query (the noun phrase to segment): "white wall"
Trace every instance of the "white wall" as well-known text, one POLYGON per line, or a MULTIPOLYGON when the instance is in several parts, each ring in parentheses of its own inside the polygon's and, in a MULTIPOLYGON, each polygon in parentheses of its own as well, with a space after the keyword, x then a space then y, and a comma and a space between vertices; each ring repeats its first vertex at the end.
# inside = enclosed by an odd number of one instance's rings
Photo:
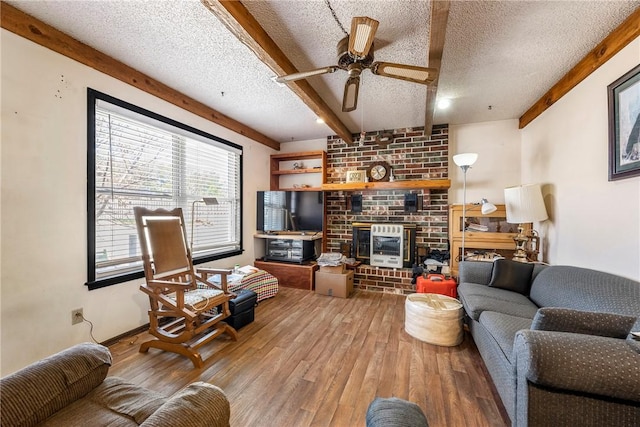
POLYGON ((602 270, 640 281, 640 177, 608 182, 608 125, 607 86, 638 64, 640 60, 640 39, 636 39, 521 131, 522 137, 522 172, 523 182, 541 183, 550 219, 538 226, 544 238, 545 262, 572 265, 602 270))
POLYGON ((137 289, 142 279, 89 292, 84 285, 87 279, 86 218, 86 132, 87 86, 231 141, 243 146, 244 255, 211 263, 220 267, 252 263, 254 258, 255 196, 256 189, 267 189, 269 180, 269 155, 275 151, 49 50, 3 30, 0 34, 2 77, 1 229, 0 299, 1 309, 1 371, 4 375, 43 357, 79 342, 90 340, 88 323, 71 326, 71 310, 82 307, 86 318, 95 323, 93 334, 98 341, 106 340, 147 323, 148 299, 137 289))
POLYGON ((505 187, 516 185, 520 183, 520 136, 517 119, 458 125, 451 125, 449 129, 449 176, 451 180, 451 187, 449 191, 449 203, 454 204, 463 204, 463 171, 455 165, 452 158, 456 154, 471 152, 478 153, 478 161, 467 171, 467 203, 479 203, 482 198, 486 198, 490 202, 496 204, 504 204, 504 195, 503 191, 505 187))
POLYGON ((327 138, 321 138, 319 139, 290 142, 281 143, 280 150, 281 153, 301 152, 312 151, 320 151, 318 150, 327 151, 327 138))

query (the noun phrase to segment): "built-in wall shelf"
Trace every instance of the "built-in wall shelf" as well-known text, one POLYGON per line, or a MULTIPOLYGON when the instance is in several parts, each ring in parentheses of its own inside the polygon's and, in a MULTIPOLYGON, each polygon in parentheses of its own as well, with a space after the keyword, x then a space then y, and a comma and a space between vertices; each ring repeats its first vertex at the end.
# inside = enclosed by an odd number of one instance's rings
POLYGON ((277 189, 279 190, 273 190, 276 191, 294 191, 298 192, 305 191, 313 191, 317 192, 319 191, 323 191, 322 188, 318 187, 310 186, 305 186, 301 187, 282 187, 277 189))
POLYGON ((398 189, 402 190, 421 189, 446 189, 450 188, 451 182, 449 179, 434 179, 432 180, 418 180, 404 181, 382 182, 358 182, 340 183, 322 184, 321 189, 324 191, 346 191, 369 190, 391 190, 398 189))
POLYGON ((324 171, 321 167, 318 167, 314 168, 297 169, 287 170, 280 170, 272 171, 273 176, 274 175, 283 175, 296 174, 317 173, 323 173, 324 171))
POLYGON ((283 153, 275 154, 270 156, 270 189, 284 191, 321 191, 320 186, 326 182, 326 152, 321 150, 316 151, 289 153, 283 153))

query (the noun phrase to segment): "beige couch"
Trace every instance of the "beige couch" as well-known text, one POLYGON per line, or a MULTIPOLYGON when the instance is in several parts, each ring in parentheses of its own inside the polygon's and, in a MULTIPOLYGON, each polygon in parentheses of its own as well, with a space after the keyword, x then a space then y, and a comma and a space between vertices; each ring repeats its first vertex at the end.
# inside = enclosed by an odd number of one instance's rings
POLYGON ((169 426, 194 427, 198 426, 229 427, 230 405, 223 391, 217 387, 203 382, 196 382, 168 398, 150 390, 129 383, 118 377, 106 377, 112 360, 108 348, 97 344, 86 343, 75 346, 35 363, 0 380, 0 424, 4 427, 44 425, 49 426, 95 426, 106 425, 129 426, 169 426))

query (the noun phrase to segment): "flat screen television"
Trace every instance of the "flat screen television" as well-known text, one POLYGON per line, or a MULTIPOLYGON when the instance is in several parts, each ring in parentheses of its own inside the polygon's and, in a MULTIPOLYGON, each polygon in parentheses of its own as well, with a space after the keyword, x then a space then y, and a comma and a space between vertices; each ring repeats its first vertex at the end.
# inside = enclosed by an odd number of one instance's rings
POLYGON ((321 232, 323 228, 324 198, 323 192, 319 191, 257 191, 257 224, 256 229, 265 233, 288 231, 313 232, 321 232))

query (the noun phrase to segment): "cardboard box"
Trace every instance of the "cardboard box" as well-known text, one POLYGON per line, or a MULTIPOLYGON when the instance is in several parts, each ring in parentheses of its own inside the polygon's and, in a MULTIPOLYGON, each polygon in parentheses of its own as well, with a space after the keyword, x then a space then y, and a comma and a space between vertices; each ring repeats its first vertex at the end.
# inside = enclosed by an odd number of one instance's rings
POLYGON ((341 264, 337 266, 320 266, 320 271, 325 273, 342 274, 346 271, 345 264, 341 264))
POLYGON ((354 275, 354 271, 349 271, 343 274, 329 273, 318 271, 315 274, 315 292, 324 295, 344 298, 348 298, 353 293, 354 275))

